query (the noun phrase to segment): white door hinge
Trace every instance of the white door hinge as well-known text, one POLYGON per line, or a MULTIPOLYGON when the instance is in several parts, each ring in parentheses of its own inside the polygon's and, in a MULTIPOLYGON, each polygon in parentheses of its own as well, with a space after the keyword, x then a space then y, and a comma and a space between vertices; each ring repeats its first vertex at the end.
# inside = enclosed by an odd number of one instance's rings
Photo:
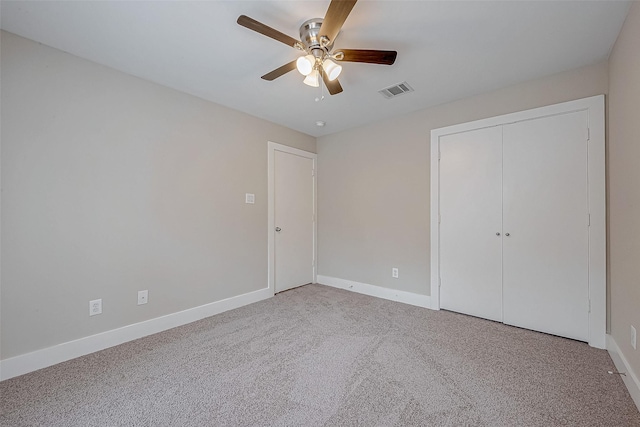
POLYGON ((439 213, 438 218, 438 224, 442 223, 441 222, 441 216, 439 213))
POLYGON ((587 131, 587 141, 590 141, 590 129, 588 126, 587 131))
POLYGON ((438 151, 438 160, 441 160, 441 151, 438 151))
POLYGON ((441 283, 442 283, 441 277, 439 277, 439 281, 438 285, 439 289, 441 287, 441 283))
POLYGON ((591 313, 591 301, 592 300, 588 299, 588 313, 591 313))
POLYGON ((587 226, 590 227, 590 214, 588 214, 587 217, 587 226))
POLYGON ((312 169, 312 176, 315 176, 315 169, 312 169))

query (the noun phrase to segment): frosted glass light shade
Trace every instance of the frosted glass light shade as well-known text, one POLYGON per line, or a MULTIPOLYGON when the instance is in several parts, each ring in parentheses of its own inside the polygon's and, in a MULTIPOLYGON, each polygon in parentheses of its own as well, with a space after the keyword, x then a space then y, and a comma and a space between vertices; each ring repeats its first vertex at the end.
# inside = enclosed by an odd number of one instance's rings
POLYGON ((305 56, 299 57, 296 63, 297 70, 303 75, 306 76, 310 74, 313 70, 315 63, 315 57, 312 55, 307 55, 305 56))
POLYGON ((342 70, 342 66, 338 65, 330 59, 326 59, 323 63, 323 67, 329 81, 334 81, 340 74, 342 70))
POLYGON ((308 85, 314 87, 318 87, 319 85, 319 74, 318 70, 314 69, 307 76, 304 80, 303 82, 308 85))

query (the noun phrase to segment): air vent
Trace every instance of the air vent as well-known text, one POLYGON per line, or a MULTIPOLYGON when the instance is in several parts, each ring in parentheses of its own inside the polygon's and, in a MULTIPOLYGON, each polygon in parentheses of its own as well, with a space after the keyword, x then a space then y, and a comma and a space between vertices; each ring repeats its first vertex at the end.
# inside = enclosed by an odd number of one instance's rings
POLYGON ((378 92, 383 95, 385 98, 389 99, 409 92, 413 92, 415 90, 409 86, 407 82, 403 82, 381 90, 378 92))

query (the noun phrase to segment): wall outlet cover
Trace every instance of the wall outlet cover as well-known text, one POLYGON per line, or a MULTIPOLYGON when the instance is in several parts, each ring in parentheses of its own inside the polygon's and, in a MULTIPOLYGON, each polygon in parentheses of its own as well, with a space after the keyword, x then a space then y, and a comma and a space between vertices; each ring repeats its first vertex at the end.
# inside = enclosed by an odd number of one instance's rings
POLYGON ((399 278, 399 269, 397 268, 392 268, 392 278, 399 278))
POLYGON ((91 316, 98 315, 102 313, 102 301, 101 299, 97 299, 95 300, 91 300, 89 303, 89 315, 91 316))
POLYGON ((250 193, 246 193, 245 196, 245 203, 248 204, 254 204, 255 202, 255 195, 250 193))

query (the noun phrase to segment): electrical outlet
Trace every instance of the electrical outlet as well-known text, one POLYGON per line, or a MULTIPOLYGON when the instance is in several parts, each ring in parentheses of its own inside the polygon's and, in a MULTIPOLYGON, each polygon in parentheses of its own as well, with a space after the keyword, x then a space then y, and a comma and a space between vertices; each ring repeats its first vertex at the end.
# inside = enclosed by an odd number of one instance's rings
POLYGON ((101 298, 96 300, 91 300, 89 303, 89 315, 91 316, 98 315, 102 313, 102 302, 101 298))
POLYGON ((636 329, 634 326, 630 326, 631 336, 631 345, 635 351, 636 348, 637 350, 637 344, 636 337, 637 339, 636 329))
POLYGON ((248 204, 254 204, 255 202, 255 195, 250 193, 246 193, 245 196, 245 203, 248 204))
POLYGON ((148 290, 141 290, 143 291, 138 291, 138 303, 136 304, 141 305, 146 304, 148 301, 148 290))
POLYGON ((392 268, 392 278, 399 278, 399 269, 397 268, 392 268))

